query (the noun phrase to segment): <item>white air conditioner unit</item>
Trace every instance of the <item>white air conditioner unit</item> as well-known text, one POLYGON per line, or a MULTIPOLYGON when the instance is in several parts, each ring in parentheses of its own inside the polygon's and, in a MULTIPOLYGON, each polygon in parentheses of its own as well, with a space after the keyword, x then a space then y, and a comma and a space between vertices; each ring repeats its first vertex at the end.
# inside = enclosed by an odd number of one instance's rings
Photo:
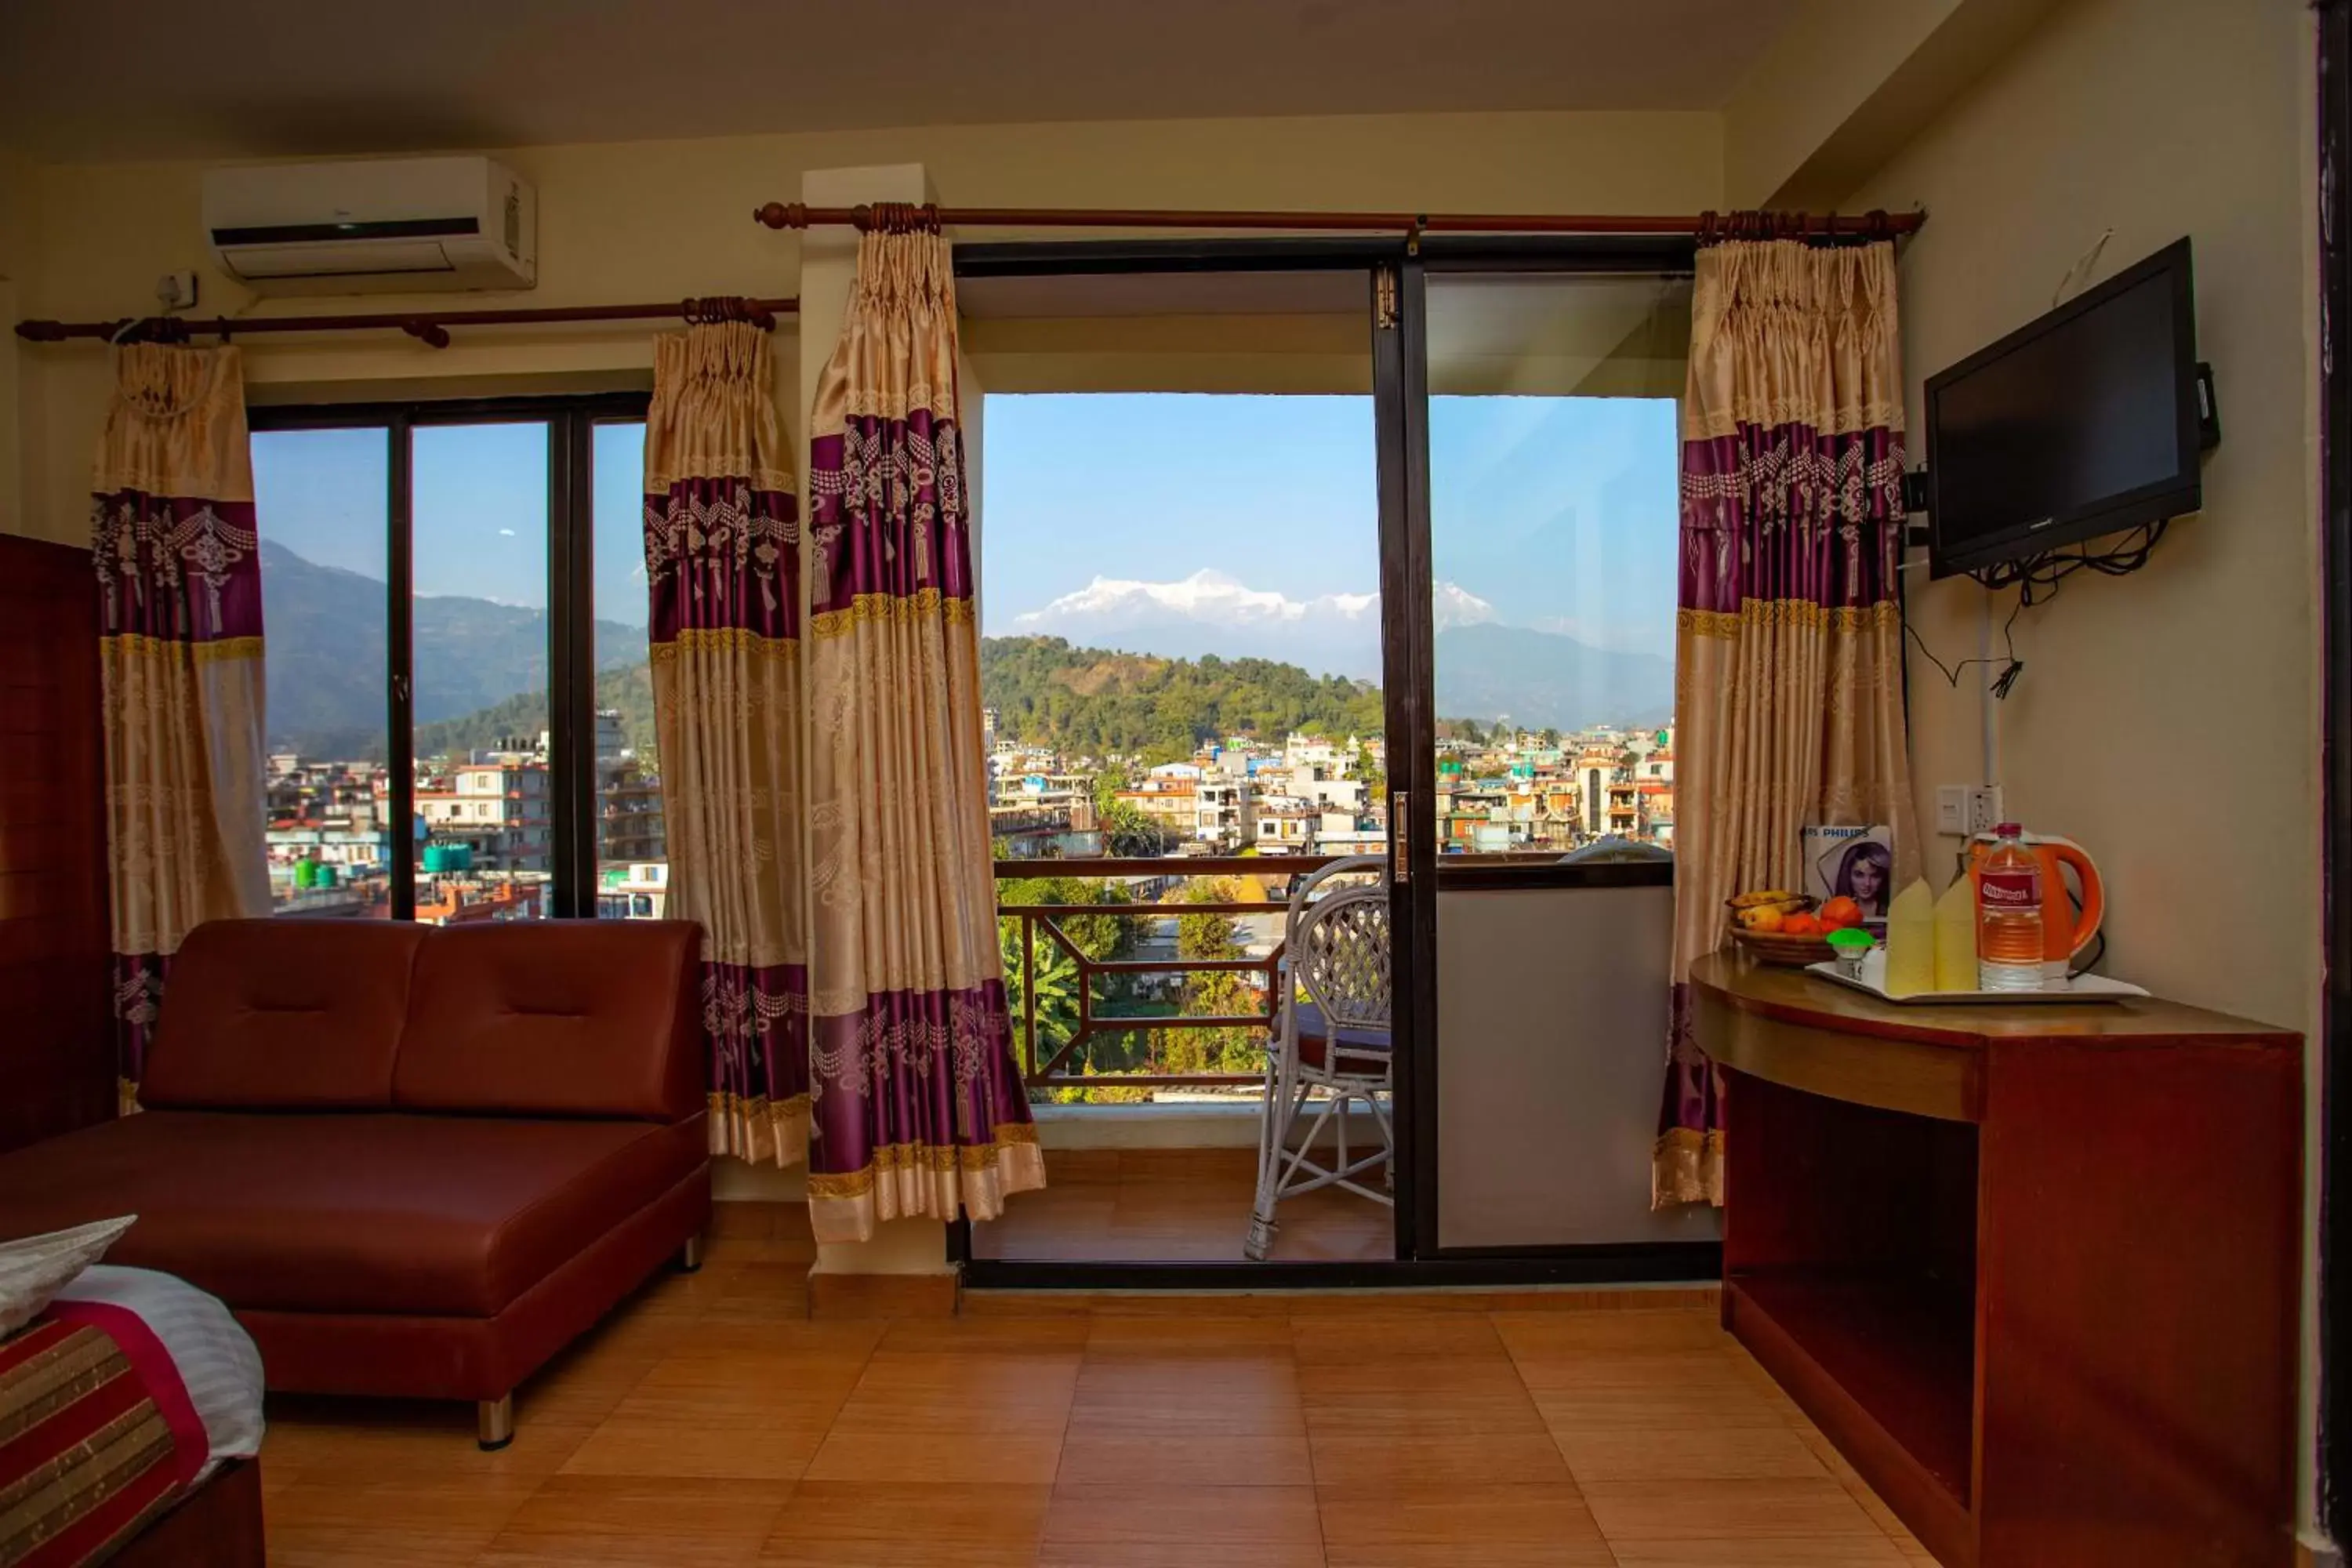
POLYGON ((496 161, 477 155, 243 166, 207 170, 203 180, 203 215, 213 255, 226 271, 264 291, 320 293, 447 289, 507 289, 532 288, 536 281, 535 194, 531 185, 496 161))

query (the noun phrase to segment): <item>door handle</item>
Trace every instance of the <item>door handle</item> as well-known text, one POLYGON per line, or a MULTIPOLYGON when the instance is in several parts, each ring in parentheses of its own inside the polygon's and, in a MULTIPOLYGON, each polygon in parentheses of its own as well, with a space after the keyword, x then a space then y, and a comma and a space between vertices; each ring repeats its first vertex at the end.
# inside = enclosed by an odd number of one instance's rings
POLYGON ((1410 795, 1408 791, 1392 791, 1390 829, 1392 880, 1400 884, 1410 880, 1409 826, 1410 820, 1410 795))

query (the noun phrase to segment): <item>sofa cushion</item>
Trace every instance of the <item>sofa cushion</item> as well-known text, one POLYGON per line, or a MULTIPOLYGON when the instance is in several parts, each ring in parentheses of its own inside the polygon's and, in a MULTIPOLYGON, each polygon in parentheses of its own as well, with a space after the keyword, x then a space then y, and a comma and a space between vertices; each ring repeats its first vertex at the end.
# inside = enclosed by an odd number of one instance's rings
POLYGON ((393 1101, 399 1108, 428 1110, 671 1119, 691 1115, 704 1108, 697 981, 698 927, 688 921, 515 921, 435 931, 420 951, 393 1081, 393 1101))
POLYGON ((110 1261, 177 1274, 239 1309, 488 1317, 708 1162, 703 1118, 660 1126, 642 1121, 519 1120, 390 1113, 299 1114, 151 1110, 0 1154, 0 1237, 29 1235, 105 1215, 136 1213, 139 1221, 110 1251, 110 1261))
POLYGON ((279 919, 211 921, 190 931, 172 961, 165 1000, 141 1086, 141 1103, 152 1108, 331 1109, 387 1107, 414 960, 427 931, 406 923, 369 921, 279 919))

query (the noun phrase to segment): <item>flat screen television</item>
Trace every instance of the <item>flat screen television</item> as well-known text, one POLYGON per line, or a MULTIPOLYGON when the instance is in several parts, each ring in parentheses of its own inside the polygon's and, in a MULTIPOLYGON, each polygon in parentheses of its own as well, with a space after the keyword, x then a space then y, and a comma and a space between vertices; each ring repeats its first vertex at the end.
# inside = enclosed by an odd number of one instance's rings
POLYGON ((1939 577, 1993 565, 2200 510, 2200 429, 2190 245, 2185 237, 1927 380, 1925 391, 1931 576, 1939 577))

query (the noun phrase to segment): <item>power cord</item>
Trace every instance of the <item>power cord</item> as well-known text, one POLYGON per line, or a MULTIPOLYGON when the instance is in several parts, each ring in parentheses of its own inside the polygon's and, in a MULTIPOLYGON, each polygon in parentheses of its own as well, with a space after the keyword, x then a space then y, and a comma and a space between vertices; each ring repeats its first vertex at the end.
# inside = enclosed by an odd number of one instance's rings
POLYGON ((2086 569, 2105 576, 2122 576, 2144 568, 2167 530, 2168 520, 2158 520, 2131 531, 2121 543, 2094 553, 2085 545, 2071 552, 2050 552, 2001 563, 1969 574, 1988 591, 2000 592, 2015 586, 2019 598, 2002 625, 2004 658, 1999 660, 1977 657, 1947 667, 1929 648, 1906 616, 1906 633, 1953 689, 1958 689, 1961 672, 1972 666, 1999 664, 2001 668, 1988 689, 1998 700, 2008 698, 2025 668, 2014 650, 2013 627, 2023 610, 2053 600, 2065 578, 2086 569))

